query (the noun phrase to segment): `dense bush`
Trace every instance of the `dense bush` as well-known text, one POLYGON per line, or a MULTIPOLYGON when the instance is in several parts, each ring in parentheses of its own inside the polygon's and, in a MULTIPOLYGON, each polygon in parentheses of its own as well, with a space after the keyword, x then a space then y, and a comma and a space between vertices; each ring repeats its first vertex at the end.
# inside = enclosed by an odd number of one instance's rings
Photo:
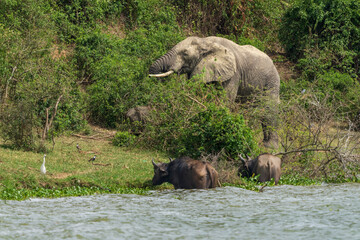
POLYGON ((0 110, 1 126, 1 135, 4 139, 18 147, 30 150, 37 149, 43 144, 38 140, 58 135, 69 129, 73 130, 81 128, 85 123, 82 116, 81 103, 82 96, 77 85, 74 83, 76 72, 69 52, 58 53, 63 46, 55 41, 55 26, 50 17, 51 9, 48 1, 8 1, 0 3, 0 60, 0 96, 1 106, 0 110), (56 117, 52 123, 52 127, 43 136, 43 130, 46 123, 46 111, 48 111, 48 120, 55 117, 54 107, 58 99, 60 99, 56 117))
MULTIPOLYGON (((346 93, 332 91, 331 87, 327 88, 326 82, 333 82, 333 77, 337 75, 335 72, 324 77, 321 82, 311 88, 305 88, 306 91, 289 93, 289 98, 281 102, 280 109, 281 128, 279 130, 280 143, 285 153, 282 158, 282 162, 283 166, 282 171, 287 174, 296 172, 298 175, 312 178, 316 177, 342 181, 345 179, 354 179, 359 170, 358 154, 360 147, 359 141, 360 135, 353 132, 354 125, 350 120, 347 110, 352 103, 337 100, 337 95, 346 93), (325 88, 330 91, 326 92, 325 88), (324 90, 320 89, 324 86, 324 90)), ((343 80, 350 76, 342 75, 343 80)))
POLYGON ((37 149, 42 144, 39 140, 45 140, 44 137, 58 136, 67 130, 79 130, 87 123, 83 118, 82 98, 77 85, 72 85, 72 68, 66 63, 61 64, 61 60, 52 59, 49 55, 45 55, 39 58, 29 58, 25 60, 23 64, 19 65, 19 69, 14 72, 13 77, 18 81, 14 84, 9 85, 9 97, 2 99, 4 104, 0 110, 0 117, 2 121, 1 128, 1 134, 3 138, 15 144, 16 147, 21 147, 27 149, 37 149), (47 121, 48 124, 51 120, 51 124, 43 137, 43 132, 47 121), (55 111, 56 102, 59 101, 58 106, 55 111))
POLYGON ((69 0, 61 0, 59 1, 49 1, 53 10, 51 16, 54 23, 55 24, 59 39, 67 43, 73 43, 81 35, 99 27, 103 21, 111 21, 115 18, 121 16, 121 12, 125 9, 124 5, 126 1, 103 1, 81 0, 67 1, 69 0))
POLYGON ((222 1, 214 0, 203 1, 187 0, 174 1, 170 1, 177 7, 178 19, 184 28, 188 28, 197 34, 206 35, 230 35, 237 39, 241 38, 256 39, 261 39, 262 42, 273 43, 277 41, 276 30, 278 23, 284 10, 284 5, 292 1, 254 0, 249 1, 245 0, 222 1))
MULTIPOLYGON (((324 73, 317 73, 315 80, 310 82, 305 78, 301 78, 296 81, 290 81, 286 83, 282 83, 281 89, 282 97, 285 101, 289 98, 293 98, 293 94, 298 95, 301 91, 305 91, 304 97, 309 93, 314 94, 320 102, 326 99, 328 106, 333 106, 332 112, 333 110, 339 115, 346 117, 353 122, 358 122, 357 117, 359 113, 360 97, 359 99, 360 86, 359 82, 348 74, 337 71, 332 69, 324 73)), ((305 102, 300 102, 297 104, 302 104, 305 102)))
MULTIPOLYGON (((357 0, 297 0, 288 10, 283 17, 279 34, 279 38, 288 54, 288 56, 294 60, 300 60, 302 70, 310 67, 310 71, 325 71, 332 67, 344 72, 351 74, 355 77, 359 72, 360 36, 360 2, 357 0)), ((314 78, 314 74, 310 74, 310 78, 314 78)))
POLYGON ((136 137, 128 132, 124 132, 120 131, 116 133, 112 141, 113 145, 116 146, 123 147, 127 147, 133 144, 134 144, 135 140, 136 137))
POLYGON ((331 95, 331 99, 330 97, 329 100, 333 106, 335 106, 337 113, 345 116, 354 123, 357 124, 358 120, 357 118, 360 110, 360 99, 359 95, 360 89, 360 85, 358 81, 350 76, 349 74, 341 73, 334 71, 330 71, 320 75, 319 75, 314 87, 318 93, 319 98, 322 99, 327 95, 331 95))
POLYGON ((35 150, 39 139, 39 134, 34 133, 34 129, 40 127, 39 119, 37 118, 32 110, 34 106, 30 103, 24 100, 9 104, 3 108, 0 114, 0 124, 1 136, 5 141, 9 142, 16 148, 21 148, 27 150, 35 150))
POLYGON ((177 155, 182 154, 199 157, 203 154, 217 154, 222 151, 232 159, 238 159, 238 154, 245 154, 249 155, 258 148, 254 140, 252 131, 246 126, 244 118, 240 115, 230 113, 228 109, 224 107, 218 107, 213 104, 209 104, 206 110, 199 113, 190 119, 188 128, 181 129, 180 137, 177 140, 177 155))
POLYGON ((76 52, 75 54, 78 68, 81 73, 80 77, 93 84, 87 88, 89 95, 88 108, 92 122, 107 127, 114 127, 125 120, 125 114, 128 109, 140 105, 148 104, 151 93, 156 87, 156 83, 150 81, 147 77, 148 68, 152 61, 163 54, 179 41, 183 38, 177 24, 171 7, 158 1, 138 1, 131 4, 126 4, 122 13, 127 13, 132 20, 128 27, 137 28, 130 31, 124 28, 124 37, 120 38, 103 31, 99 30, 87 33, 78 37, 76 41, 76 52), (158 8, 158 12, 153 10, 158 8))
POLYGON ((124 120, 124 113, 131 107, 147 103, 153 86, 146 76, 148 67, 151 61, 162 54, 182 38, 171 7, 160 1, 92 1, 87 0, 67 1, 20 1, 12 0, 0 4, 0 72, 1 76, 0 97, 1 103, 7 105, 0 114, 3 120, 2 125, 4 130, 17 115, 21 119, 31 119, 29 128, 22 128, 23 123, 9 131, 2 131, 2 136, 8 140, 14 140, 17 146, 28 145, 29 140, 13 139, 20 135, 13 131, 22 129, 33 140, 40 137, 46 118, 46 108, 50 110, 49 119, 53 114, 53 107, 58 98, 62 96, 53 125, 48 134, 56 136, 67 130, 80 130, 86 123, 83 118, 86 110, 93 123, 113 127, 124 120), (29 101, 32 118, 25 117, 25 113, 15 109, 24 100, 29 101), (79 84, 89 85, 85 94, 80 93, 79 84), (88 104, 84 104, 84 96, 88 104), (118 34, 114 34, 115 29, 118 34))
POLYGON ((151 102, 153 110, 143 132, 140 138, 146 146, 151 146, 170 153, 177 156, 182 155, 189 155, 194 157, 198 157, 202 154, 216 154, 222 151, 230 158, 236 158, 238 153, 247 153, 257 151, 252 131, 246 125, 242 116, 230 112, 227 107, 227 98, 225 93, 222 89, 215 85, 210 85, 202 83, 199 79, 186 80, 179 77, 168 78, 166 82, 158 85, 158 92, 154 94, 151 102))

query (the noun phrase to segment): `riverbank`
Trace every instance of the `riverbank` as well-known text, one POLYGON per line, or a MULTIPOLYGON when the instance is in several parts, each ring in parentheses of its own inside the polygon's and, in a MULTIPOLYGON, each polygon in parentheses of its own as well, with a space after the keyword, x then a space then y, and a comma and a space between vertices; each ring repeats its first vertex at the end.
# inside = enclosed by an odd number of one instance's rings
MULTIPOLYGON (((168 183, 160 186, 152 186, 151 180, 153 175, 153 168, 151 160, 168 162, 168 157, 165 153, 137 148, 124 148, 113 146, 111 140, 115 132, 93 127, 91 135, 80 135, 76 134, 57 138, 53 147, 51 142, 47 147, 52 150, 46 153, 46 175, 42 174, 40 170, 43 160, 43 153, 26 152, 12 149, 2 142, 0 146, 0 199, 23 200, 28 198, 39 197, 51 198, 71 196, 77 196, 112 193, 119 194, 147 194, 149 190, 160 189, 170 189, 174 187, 168 183), (88 162, 95 155, 97 156, 94 162, 88 162)), ((237 177, 236 166, 232 164, 224 164, 218 163, 215 167, 219 173, 222 186, 235 186, 255 191, 259 191, 264 185, 258 183, 253 179, 248 180, 237 177)), ((306 185, 319 184, 324 180, 304 178, 289 170, 290 166, 285 164, 280 184, 297 185, 306 185)), ((274 182, 266 184, 271 187, 274 182)))
POLYGON ((25 152, 12 149, 3 144, 0 147, 0 199, 25 199, 31 197, 53 197, 87 195, 101 193, 134 193, 141 194, 151 187, 151 179, 153 171, 151 161, 152 158, 162 161, 167 160, 163 154, 153 151, 123 148, 116 147, 111 144, 111 133, 106 134, 102 131, 94 131, 92 135, 88 136, 74 135, 57 138, 53 150, 46 153, 46 174, 44 175, 39 171, 43 161, 43 153, 25 152), (96 160, 92 162, 87 161, 96 155, 96 160), (81 149, 77 149, 77 143, 81 149))

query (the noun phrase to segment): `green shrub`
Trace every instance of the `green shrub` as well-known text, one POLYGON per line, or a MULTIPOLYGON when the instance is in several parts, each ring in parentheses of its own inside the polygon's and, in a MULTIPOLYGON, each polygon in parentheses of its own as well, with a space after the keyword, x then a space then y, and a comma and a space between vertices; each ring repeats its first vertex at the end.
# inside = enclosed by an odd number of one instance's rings
POLYGON ((125 147, 131 146, 135 142, 136 136, 133 135, 128 132, 127 132, 120 131, 116 133, 112 141, 112 142, 114 146, 125 147))
POLYGON ((282 82, 281 87, 281 95, 284 100, 300 98, 298 99, 302 100, 297 102, 298 106, 303 105, 306 109, 309 103, 310 102, 303 100, 310 94, 314 95, 318 101, 326 101, 327 105, 332 112, 336 112, 338 117, 342 116, 343 119, 349 119, 355 123, 360 120, 356 120, 360 110, 360 97, 359 99, 360 86, 359 82, 346 73, 342 73, 336 70, 332 69, 324 73, 315 73, 315 79, 311 82, 306 79, 308 78, 301 78, 296 81, 282 82), (304 94, 301 94, 302 89, 306 91, 304 94))
POLYGON ((32 103, 27 101, 18 101, 15 103, 9 104, 3 108, 0 112, 0 123, 1 137, 9 142, 13 147, 17 148, 21 148, 25 150, 35 150, 40 136, 33 131, 40 126, 39 120, 34 113, 33 109, 34 107, 32 103))
POLYGON ((149 102, 150 106, 156 111, 152 111, 141 137, 146 146, 151 146, 160 150, 174 153, 178 148, 176 140, 180 135, 180 129, 188 127, 189 123, 189 119, 198 113, 204 110, 204 103, 208 103, 215 102, 219 104, 224 104, 222 100, 226 97, 222 91, 217 91, 214 85, 208 85, 203 83, 198 79, 188 80, 180 76, 170 76, 163 82, 158 82, 158 79, 153 79, 153 84, 156 86, 153 91, 149 102))
POLYGON ((327 93, 332 96, 329 100, 331 100, 332 104, 337 107, 337 112, 340 114, 348 115, 352 121, 357 122, 356 118, 359 113, 360 109, 360 99, 359 94, 360 90, 360 86, 359 82, 348 74, 342 73, 335 71, 330 71, 326 73, 318 76, 317 85, 318 89, 321 93, 320 97, 324 97, 327 93))
MULTIPOLYGON (((297 0, 294 5, 290 7, 283 17, 279 33, 279 38, 289 56, 294 60, 298 60, 304 58, 306 59, 321 60, 315 64, 320 65, 320 70, 326 70, 331 67, 355 75, 359 73, 358 62, 360 58, 356 57, 360 54, 360 11, 359 13, 360 3, 358 0, 297 0)), ((310 60, 306 60, 310 62, 302 62, 303 65, 310 66, 314 63, 310 60)))
POLYGON ((198 157, 202 154, 216 154, 223 150, 228 157, 233 158, 237 157, 237 153, 247 153, 256 151, 256 145, 251 131, 246 125, 242 116, 230 112, 227 108, 228 100, 224 90, 220 86, 206 84, 200 81, 201 76, 191 80, 183 79, 180 77, 169 78, 166 82, 158 85, 158 91, 154 94, 154 98, 151 103, 154 110, 149 117, 149 121, 146 125, 142 135, 140 137, 146 146, 151 146, 177 156, 182 155, 188 155, 194 157, 198 157))
POLYGON ((281 16, 285 9, 284 5, 287 6, 287 2, 291 2, 292 0, 279 1, 269 0, 255 0, 249 1, 239 0, 227 1, 209 0, 205 1, 189 0, 171 0, 170 2, 176 7, 179 21, 184 28, 188 28, 193 32, 206 36, 211 35, 233 35, 236 39, 241 38, 245 38, 254 40, 261 39, 262 42, 273 43, 277 40, 276 29, 281 16))
POLYGON ((355 157, 359 150, 359 135, 353 131, 356 124, 353 114, 359 111, 359 84, 353 84, 354 80, 349 75, 336 72, 328 72, 330 73, 318 76, 318 81, 311 83, 304 81, 298 83, 302 88, 295 88, 293 82, 287 89, 286 99, 281 100, 280 111, 281 127, 278 132, 281 145, 286 153, 282 158, 284 174, 292 174, 295 172, 301 176, 312 178, 336 179, 342 181, 341 179, 355 176, 358 170, 358 162, 354 161, 355 157))
POLYGON ((187 155, 195 157, 200 157, 201 154, 216 154, 222 151, 232 159, 237 159, 239 154, 245 154, 250 155, 257 147, 254 140, 252 131, 246 125, 243 116, 231 113, 227 108, 208 103, 206 110, 199 113, 190 119, 189 126, 186 128, 181 129, 180 137, 176 141, 178 144, 177 155, 187 155))
POLYGON ((129 108, 146 104, 149 100, 149 95, 152 89, 151 83, 146 77, 148 69, 152 61, 163 54, 177 42, 181 40, 181 34, 173 10, 170 5, 158 0, 142 1, 101 1, 77 0, 72 2, 62 1, 53 5, 54 10, 52 17, 57 27, 58 34, 61 40, 67 43, 75 43, 74 54, 78 80, 87 84, 88 101, 87 108, 89 119, 92 123, 107 127, 114 127, 124 122, 126 112, 129 108), (120 37, 112 32, 113 27, 122 32, 120 37))
POLYGON ((24 1, 12 0, 0 4, 0 89, 0 98, 1 106, 0 110, 1 128, 0 135, 11 144, 18 148, 29 150, 43 149, 43 140, 48 139, 52 136, 57 136, 67 130, 77 130, 83 127, 86 123, 83 119, 82 96, 75 81, 76 71, 73 64, 71 51, 66 51, 63 55, 58 52, 68 48, 56 40, 56 25, 51 18, 53 4, 48 1, 40 1, 28 0, 24 1), (48 110, 48 122, 53 118, 52 125, 43 139, 42 135, 46 122, 48 110), (54 108, 58 98, 62 98, 57 107, 56 117, 54 115, 54 108))
POLYGON ((77 37, 85 32, 90 32, 100 26, 102 22, 112 21, 116 18, 120 17, 121 13, 124 9, 123 1, 104 1, 82 0, 66 1, 68 0, 61 0, 59 1, 51 2, 52 12, 51 16, 54 23, 55 23, 59 39, 67 43, 71 43, 76 41, 77 37))
POLYGON ((18 72, 14 72, 14 77, 18 80, 16 86, 11 85, 11 94, 7 99, 3 99, 6 103, 0 110, 1 130, 0 135, 16 147, 28 150, 34 150, 43 144, 38 141, 48 139, 52 136, 58 136, 67 130, 80 130, 85 126, 86 122, 83 118, 82 98, 77 85, 72 85, 71 68, 67 63, 63 65, 60 61, 51 59, 49 55, 45 55, 34 59, 30 58, 24 59, 23 65, 19 65, 18 72), (42 135, 46 122, 52 122, 52 125, 47 130, 47 134, 43 137, 42 135), (57 110, 55 114, 55 106, 58 100, 57 110))
POLYGON ((89 99, 88 109, 90 113, 90 117, 91 121, 97 124, 108 127, 115 127, 125 121, 125 114, 130 108, 141 105, 146 105, 149 103, 154 91, 157 92, 157 88, 158 80, 152 81, 147 77, 149 67, 153 61, 170 49, 175 44, 183 39, 171 7, 158 1, 139 1, 131 5, 126 5, 125 11, 131 11, 137 28, 132 31, 128 32, 125 38, 121 39, 111 36, 100 31, 82 36, 78 41, 77 53, 80 72, 83 71, 82 76, 89 77, 93 84, 88 87, 89 99))

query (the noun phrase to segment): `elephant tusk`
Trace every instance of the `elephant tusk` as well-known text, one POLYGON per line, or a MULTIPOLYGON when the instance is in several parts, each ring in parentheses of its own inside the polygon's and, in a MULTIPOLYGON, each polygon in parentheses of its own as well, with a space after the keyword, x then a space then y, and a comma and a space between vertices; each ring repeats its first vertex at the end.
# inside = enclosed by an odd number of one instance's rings
POLYGON ((175 72, 172 70, 169 71, 165 73, 157 74, 149 74, 150 77, 165 77, 170 75, 175 72))

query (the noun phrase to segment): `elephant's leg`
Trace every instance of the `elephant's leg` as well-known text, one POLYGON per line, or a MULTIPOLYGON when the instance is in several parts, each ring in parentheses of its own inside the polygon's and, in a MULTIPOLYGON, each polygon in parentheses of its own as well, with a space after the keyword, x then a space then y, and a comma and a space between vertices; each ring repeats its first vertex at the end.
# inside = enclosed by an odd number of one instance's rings
POLYGON ((276 127, 269 124, 266 124, 267 120, 264 119, 262 123, 263 134, 264 136, 263 143, 265 147, 270 148, 278 148, 278 136, 275 128, 273 127, 276 127))
POLYGON ((278 126, 278 104, 279 104, 278 100, 271 97, 271 98, 266 104, 265 108, 264 115, 262 118, 262 126, 264 138, 263 141, 264 146, 270 148, 278 148, 278 140, 279 142, 278 136, 276 130, 278 126))
POLYGON ((263 136, 264 142, 268 142, 270 139, 270 135, 269 130, 267 126, 269 126, 264 122, 267 120, 263 119, 262 120, 261 124, 262 126, 263 132, 263 136))

